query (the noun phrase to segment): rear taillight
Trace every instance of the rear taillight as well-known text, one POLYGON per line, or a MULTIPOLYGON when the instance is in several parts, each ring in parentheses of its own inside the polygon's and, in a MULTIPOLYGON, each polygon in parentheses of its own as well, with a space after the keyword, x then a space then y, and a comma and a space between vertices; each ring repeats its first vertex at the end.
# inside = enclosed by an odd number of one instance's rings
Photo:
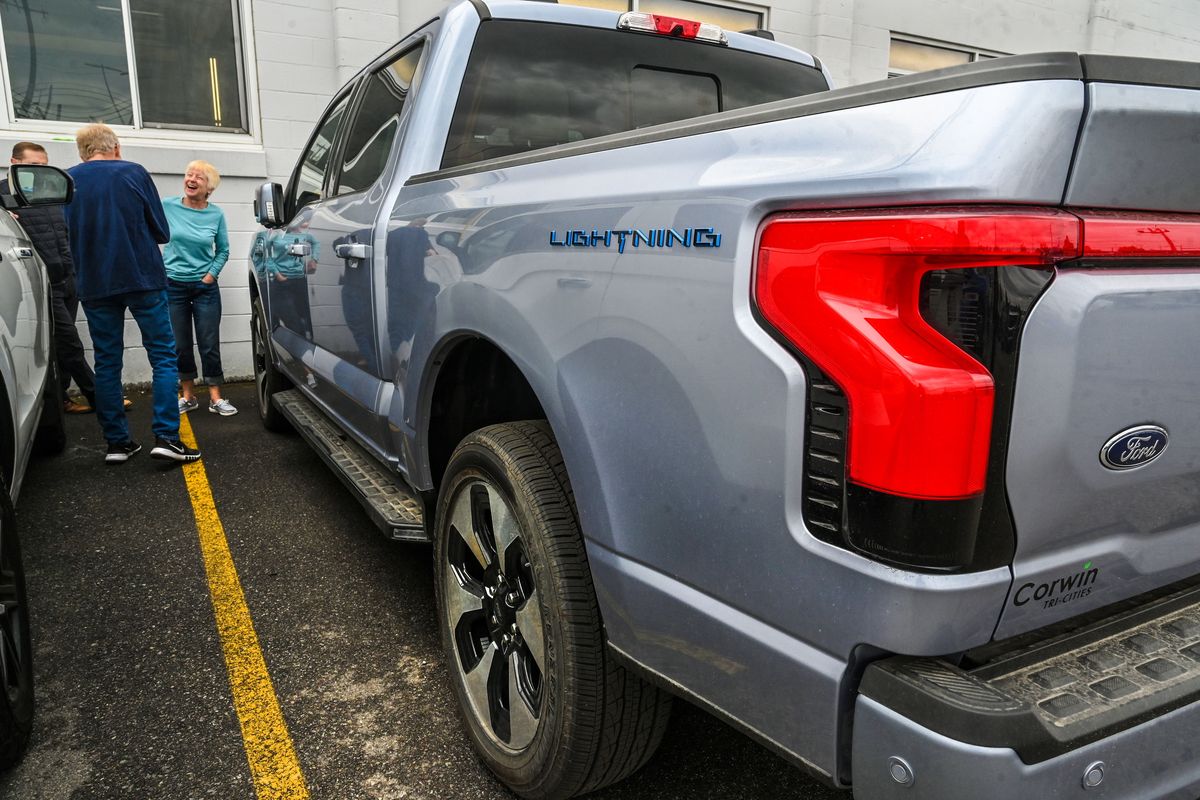
POLYGON ((1194 215, 1146 214, 1123 212, 1090 211, 1078 213, 1085 226, 1083 253, 1084 259, 1143 258, 1161 258, 1200 257, 1200 218, 1194 215))
POLYGON ((618 29, 629 30, 687 39, 692 39, 727 45, 728 39, 722 28, 712 24, 668 16, 641 12, 628 12, 621 15, 618 21, 618 29))
POLYGON ((805 476, 806 519, 814 531, 886 560, 918 568, 957 569, 971 564, 990 464, 995 384, 989 368, 997 352, 1014 352, 1024 314, 1049 279, 1051 264, 1080 255, 1081 219, 1053 210, 945 208, 936 209, 782 215, 769 220, 761 235, 754 295, 761 315, 799 355, 810 377, 809 437, 805 476))

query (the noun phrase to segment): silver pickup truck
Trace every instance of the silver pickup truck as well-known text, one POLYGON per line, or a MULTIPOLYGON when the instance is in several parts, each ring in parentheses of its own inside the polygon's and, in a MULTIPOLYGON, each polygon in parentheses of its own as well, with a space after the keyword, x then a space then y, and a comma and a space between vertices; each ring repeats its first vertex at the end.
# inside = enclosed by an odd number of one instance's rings
POLYGON ((520 796, 553 799, 589 792, 636 771, 660 742, 673 695, 697 703, 833 785, 852 788, 857 798, 1197 797, 1200 787, 1200 233, 1200 65, 1062 53, 1018 56, 832 92, 817 59, 769 39, 668 17, 504 0, 468 0, 451 6, 363 70, 331 101, 287 185, 259 188, 251 292, 260 413, 268 429, 299 429, 394 540, 431 541, 446 662, 468 733, 486 764, 520 796))
POLYGON ((57 454, 65 448, 64 413, 54 347, 54 317, 47 268, 15 215, 23 208, 61 205, 70 201, 74 190, 71 178, 63 171, 47 165, 11 165, 0 187, 0 414, 0 770, 10 767, 21 758, 32 729, 34 714, 34 677, 29 615, 15 506, 24 482, 26 470, 34 453, 57 454))

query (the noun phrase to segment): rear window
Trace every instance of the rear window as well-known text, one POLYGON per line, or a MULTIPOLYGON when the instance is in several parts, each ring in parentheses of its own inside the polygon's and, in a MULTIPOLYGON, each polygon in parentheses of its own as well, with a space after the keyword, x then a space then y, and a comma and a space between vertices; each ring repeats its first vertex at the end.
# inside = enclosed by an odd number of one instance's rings
POLYGON ((826 90, 827 85, 821 71, 798 63, 723 47, 639 33, 525 21, 493 20, 481 24, 462 85, 441 166, 445 168, 826 90))

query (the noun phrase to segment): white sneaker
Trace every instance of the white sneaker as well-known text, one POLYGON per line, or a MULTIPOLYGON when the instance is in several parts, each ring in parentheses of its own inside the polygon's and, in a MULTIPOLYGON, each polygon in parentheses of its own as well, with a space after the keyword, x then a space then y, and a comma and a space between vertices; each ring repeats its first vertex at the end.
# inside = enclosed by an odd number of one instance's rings
POLYGON ((210 403, 208 408, 209 412, 218 414, 222 416, 231 416, 237 414, 238 410, 227 399, 223 399, 210 403))
POLYGON ((184 414, 198 408, 199 404, 197 399, 194 396, 190 399, 186 399, 182 397, 178 398, 178 409, 180 414, 184 414))

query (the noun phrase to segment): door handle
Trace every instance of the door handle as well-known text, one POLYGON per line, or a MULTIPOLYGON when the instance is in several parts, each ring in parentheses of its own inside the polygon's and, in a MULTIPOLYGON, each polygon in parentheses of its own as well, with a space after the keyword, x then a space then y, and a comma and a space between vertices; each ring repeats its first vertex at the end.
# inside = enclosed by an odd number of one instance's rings
POLYGON ((19 258, 32 258, 34 254, 32 249, 28 247, 19 247, 15 249, 19 258))
POLYGON ((338 258, 347 259, 364 260, 371 257, 372 249, 369 245, 358 243, 352 244, 340 244, 334 247, 335 254, 338 258))
POLYGON ((299 242, 295 242, 287 246, 287 253, 292 256, 306 257, 311 255, 312 249, 310 243, 299 242))

